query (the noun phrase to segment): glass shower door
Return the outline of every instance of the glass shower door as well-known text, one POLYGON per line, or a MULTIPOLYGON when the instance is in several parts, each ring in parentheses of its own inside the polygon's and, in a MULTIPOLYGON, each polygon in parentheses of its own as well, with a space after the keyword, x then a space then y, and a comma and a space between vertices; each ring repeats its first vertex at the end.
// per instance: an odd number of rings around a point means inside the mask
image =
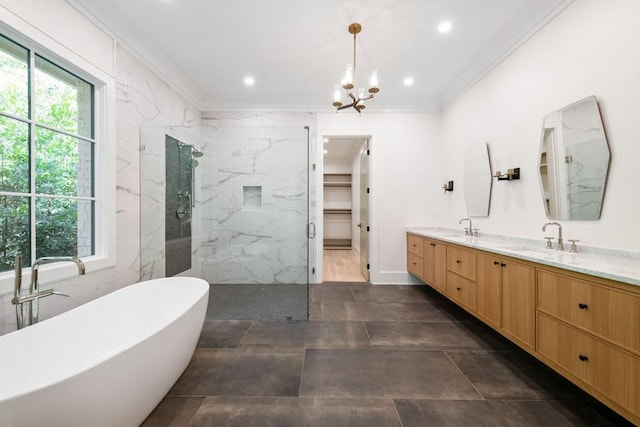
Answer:
POLYGON ((309 132, 305 127, 261 126, 203 126, 203 144, 211 153, 210 169, 206 175, 210 181, 203 184, 211 202, 203 220, 208 233, 202 248, 202 274, 212 285, 211 291, 210 318, 225 319, 286 319, 299 320, 308 318, 309 243, 308 238, 309 209, 309 132))

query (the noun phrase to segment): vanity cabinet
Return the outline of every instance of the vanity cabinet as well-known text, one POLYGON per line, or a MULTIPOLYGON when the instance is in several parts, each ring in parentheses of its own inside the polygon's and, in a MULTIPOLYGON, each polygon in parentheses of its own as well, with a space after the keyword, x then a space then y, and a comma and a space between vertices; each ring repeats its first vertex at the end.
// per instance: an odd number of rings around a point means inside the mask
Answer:
POLYGON ((477 262, 476 251, 462 247, 448 245, 446 251, 446 269, 458 275, 466 278, 472 281, 476 281, 477 267, 477 262))
POLYGON ((407 242, 407 271, 429 284, 439 291, 445 294, 446 288, 446 277, 445 273, 446 267, 446 245, 439 241, 409 234, 407 242))
POLYGON ((446 294, 451 298, 471 312, 475 312, 477 304, 476 268, 477 262, 477 256, 475 252, 462 247, 452 246, 448 245, 446 249, 446 294))
POLYGON ((502 323, 502 280, 503 270, 500 265, 500 261, 493 256, 479 254, 477 264, 477 314, 479 318, 495 328, 500 328, 502 323))
POLYGON ((640 295, 624 290, 538 268, 537 287, 537 353, 548 363, 600 398, 612 402, 637 416, 640 411, 640 295))
POLYGON ((477 287, 478 293, 477 316, 493 327, 498 329, 508 337, 519 344, 532 350, 535 348, 535 269, 506 258, 502 258, 488 254, 480 254, 478 258, 478 272, 477 287))
POLYGON ((407 268, 408 272, 416 276, 422 280, 426 281, 424 275, 424 262, 423 258, 424 250, 424 238, 417 236, 408 234, 407 241, 407 268))
POLYGON ((628 326, 633 325, 640 325, 640 296, 630 293, 552 272, 538 269, 538 286, 537 309, 540 311, 605 340, 629 350, 640 354, 640 328, 628 326))
POLYGON ((640 426, 640 286, 635 286, 547 265, 496 254, 489 251, 437 240, 408 233, 408 270, 531 354, 636 424, 640 426))
POLYGON ((447 246, 440 241, 424 238, 424 261, 423 276, 425 281, 439 291, 445 294, 446 290, 446 252, 447 246))
POLYGON ((538 313, 538 343, 537 352, 550 365, 558 371, 573 380, 600 399, 613 403, 629 414, 634 414, 637 420, 640 413, 640 358, 616 346, 612 345, 589 334, 542 313, 538 313))
POLYGON ((507 261, 501 260, 503 293, 502 298, 502 332, 517 343, 531 350, 535 349, 535 298, 536 294, 535 281, 535 269, 511 260, 507 261))

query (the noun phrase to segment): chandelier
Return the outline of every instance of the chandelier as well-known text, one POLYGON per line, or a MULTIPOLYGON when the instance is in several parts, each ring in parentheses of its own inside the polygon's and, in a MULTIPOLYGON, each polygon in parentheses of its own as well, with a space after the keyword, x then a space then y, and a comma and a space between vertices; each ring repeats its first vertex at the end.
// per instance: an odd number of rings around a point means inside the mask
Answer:
POLYGON ((336 107, 336 111, 343 110, 349 108, 354 108, 359 114, 365 108, 364 101, 374 98, 375 94, 379 92, 378 83, 378 74, 377 69, 372 70, 368 94, 365 94, 365 88, 358 88, 356 94, 356 36, 361 30, 361 25, 357 23, 351 23, 348 28, 349 33, 353 35, 353 64, 347 64, 345 75, 340 85, 335 86, 333 107, 336 107), (341 100, 341 88, 345 90, 349 103, 344 105, 341 100))

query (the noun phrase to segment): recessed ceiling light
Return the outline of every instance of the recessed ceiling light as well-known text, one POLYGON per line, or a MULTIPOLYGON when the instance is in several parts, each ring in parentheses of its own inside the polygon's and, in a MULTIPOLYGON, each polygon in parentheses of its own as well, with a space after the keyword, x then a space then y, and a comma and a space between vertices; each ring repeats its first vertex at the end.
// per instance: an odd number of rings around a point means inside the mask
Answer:
POLYGON ((403 82, 405 86, 409 86, 413 85, 414 81, 415 80, 411 77, 406 77, 403 82))
POLYGON ((246 76, 244 79, 244 84, 247 86, 253 86, 255 83, 255 79, 251 76, 246 76))
POLYGON ((328 138, 324 138, 323 142, 326 143, 330 142, 329 141, 329 139, 328 138))
POLYGON ((442 21, 438 26, 438 31, 441 33, 446 33, 450 31, 452 27, 452 25, 450 21, 442 21))
POLYGON ((326 148, 323 152, 324 154, 328 154, 328 150, 326 148))

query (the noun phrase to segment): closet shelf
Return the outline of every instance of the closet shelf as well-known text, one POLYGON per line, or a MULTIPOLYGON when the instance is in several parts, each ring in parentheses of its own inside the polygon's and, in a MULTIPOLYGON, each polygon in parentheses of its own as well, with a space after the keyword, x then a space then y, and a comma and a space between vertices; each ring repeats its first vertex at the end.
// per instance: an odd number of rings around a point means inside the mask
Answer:
POLYGON ((351 214, 353 210, 346 208, 342 209, 324 209, 323 212, 325 214, 351 214))
POLYGON ((324 178, 323 182, 325 187, 351 187, 351 174, 324 174, 324 178))
POLYGON ((351 187, 351 182, 330 182, 324 181, 324 186, 327 187, 351 187))

